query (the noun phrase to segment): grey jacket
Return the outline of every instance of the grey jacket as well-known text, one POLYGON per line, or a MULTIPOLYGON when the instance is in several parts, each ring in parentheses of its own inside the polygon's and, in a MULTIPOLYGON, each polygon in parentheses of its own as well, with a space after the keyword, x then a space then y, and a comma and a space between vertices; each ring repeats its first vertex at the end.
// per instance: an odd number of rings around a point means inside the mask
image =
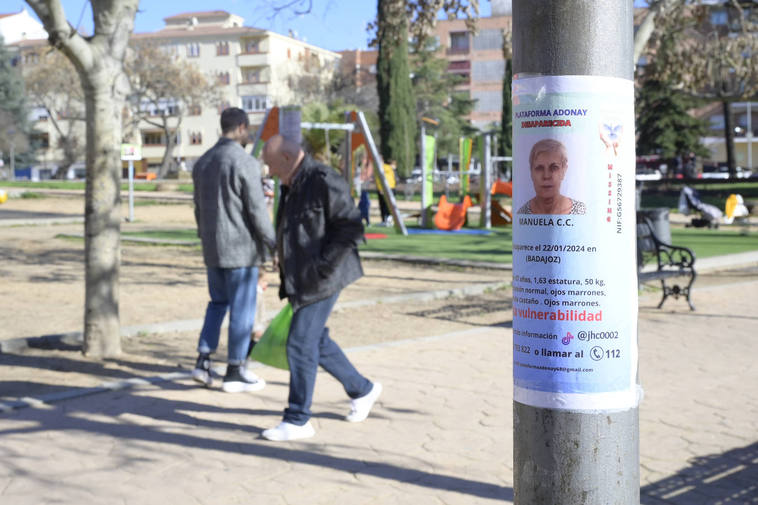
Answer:
POLYGON ((333 169, 315 161, 310 156, 306 155, 289 187, 283 186, 277 211, 277 232, 279 243, 280 288, 279 293, 280 298, 288 297, 294 309, 328 298, 359 278, 363 275, 357 247, 363 240, 363 228, 360 212, 355 206, 346 182, 333 169))
POLYGON ((204 261, 207 267, 232 268, 256 266, 265 260, 267 251, 273 251, 275 247, 275 235, 266 206, 262 187, 260 163, 246 152, 238 142, 222 138, 198 160, 193 167, 195 218, 202 245, 204 261))

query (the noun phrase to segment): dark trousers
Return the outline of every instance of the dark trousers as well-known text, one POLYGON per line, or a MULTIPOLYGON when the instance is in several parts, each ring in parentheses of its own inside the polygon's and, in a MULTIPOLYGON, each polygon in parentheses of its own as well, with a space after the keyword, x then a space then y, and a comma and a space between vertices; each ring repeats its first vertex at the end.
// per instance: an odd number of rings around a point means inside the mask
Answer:
POLYGON ((381 216, 381 221, 386 222, 391 213, 387 204, 385 200, 385 196, 381 193, 377 192, 378 196, 381 216))
POLYGON ((287 356, 290 372, 288 407, 284 412, 284 421, 297 425, 304 425, 311 416, 311 406, 318 367, 322 367, 340 382, 350 398, 358 398, 369 393, 373 384, 356 370, 339 347, 329 336, 329 330, 325 324, 339 296, 339 292, 329 298, 301 307, 293 314, 287 344, 287 356))
POLYGON ((369 195, 367 190, 363 189, 360 194, 359 209, 361 214, 361 218, 365 221, 366 225, 370 225, 370 202, 369 195))

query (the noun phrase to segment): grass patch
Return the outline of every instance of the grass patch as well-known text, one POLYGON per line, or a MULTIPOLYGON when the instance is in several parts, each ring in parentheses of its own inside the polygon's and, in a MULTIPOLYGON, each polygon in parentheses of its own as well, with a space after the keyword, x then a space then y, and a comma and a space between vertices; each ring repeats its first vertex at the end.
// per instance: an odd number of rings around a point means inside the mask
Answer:
POLYGON ((685 228, 673 228, 671 232, 673 245, 688 247, 694 251, 697 258, 703 258, 758 250, 758 232, 754 231, 744 234, 737 230, 716 230, 685 228))
POLYGON ((71 190, 85 190, 85 183, 82 181, 43 181, 39 182, 21 181, 2 181, 1 185, 7 187, 12 187, 28 189, 48 189, 71 190))
MULTIPOLYGON (((742 195, 745 200, 758 200, 758 182, 700 182, 692 186, 698 193, 702 201, 715 206, 723 211, 727 197, 733 193, 742 195)), ((645 208, 662 207, 673 209, 678 208, 679 195, 683 184, 672 182, 655 186, 645 183, 641 198, 641 206, 645 208)))
MULTIPOLYGON (((479 262, 512 263, 512 236, 511 229, 493 228, 491 235, 464 235, 460 234, 440 235, 409 235, 404 237, 391 228, 371 226, 366 228, 366 233, 379 233, 388 235, 386 239, 371 239, 360 246, 360 250, 387 254, 474 261, 479 262)), ((698 258, 703 258, 758 250, 758 231, 752 231, 746 235, 737 230, 714 230, 687 228, 671 228, 672 244, 691 248, 698 258)), ((195 229, 168 229, 133 232, 123 232, 124 237, 150 238, 158 242, 162 240, 196 242, 198 238, 195 229)))
POLYGON ((512 234, 510 229, 492 229, 492 235, 465 235, 461 234, 439 235, 415 235, 403 236, 388 228, 370 226, 366 229, 366 233, 383 233, 389 236, 385 239, 371 239, 359 248, 363 251, 369 251, 390 254, 486 262, 505 263, 512 263, 512 234))
POLYGON ((20 198, 23 199, 41 199, 46 198, 46 195, 42 194, 43 193, 31 192, 24 192, 20 194, 20 198))
POLYGON ((168 229, 166 230, 147 230, 136 232, 122 232, 122 237, 129 237, 151 239, 157 241, 184 241, 193 242, 198 240, 197 231, 194 229, 168 229))

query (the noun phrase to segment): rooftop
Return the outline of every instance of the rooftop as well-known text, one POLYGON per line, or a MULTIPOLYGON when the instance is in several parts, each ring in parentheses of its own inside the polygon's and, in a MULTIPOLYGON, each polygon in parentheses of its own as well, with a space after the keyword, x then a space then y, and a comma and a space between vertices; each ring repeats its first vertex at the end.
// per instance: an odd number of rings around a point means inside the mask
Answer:
POLYGON ((207 11, 187 12, 178 14, 164 18, 164 21, 176 20, 195 17, 196 18, 204 18, 222 16, 228 16, 231 14, 229 12, 222 10, 215 10, 213 11, 207 11))

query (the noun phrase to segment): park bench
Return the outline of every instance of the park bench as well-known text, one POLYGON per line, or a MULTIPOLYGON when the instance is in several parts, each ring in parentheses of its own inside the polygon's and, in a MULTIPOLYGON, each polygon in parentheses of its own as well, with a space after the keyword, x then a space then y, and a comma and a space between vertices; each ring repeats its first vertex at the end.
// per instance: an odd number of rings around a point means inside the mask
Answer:
POLYGON ((638 279, 639 284, 660 279, 663 297, 657 307, 661 308, 668 297, 673 296, 676 300, 680 296, 685 297, 691 310, 696 310, 691 300, 691 288, 697 275, 694 268, 695 258, 694 252, 688 248, 669 244, 664 242, 656 235, 653 223, 648 217, 637 211, 637 257, 638 279), (670 279, 684 279, 681 281, 671 282, 670 279))

